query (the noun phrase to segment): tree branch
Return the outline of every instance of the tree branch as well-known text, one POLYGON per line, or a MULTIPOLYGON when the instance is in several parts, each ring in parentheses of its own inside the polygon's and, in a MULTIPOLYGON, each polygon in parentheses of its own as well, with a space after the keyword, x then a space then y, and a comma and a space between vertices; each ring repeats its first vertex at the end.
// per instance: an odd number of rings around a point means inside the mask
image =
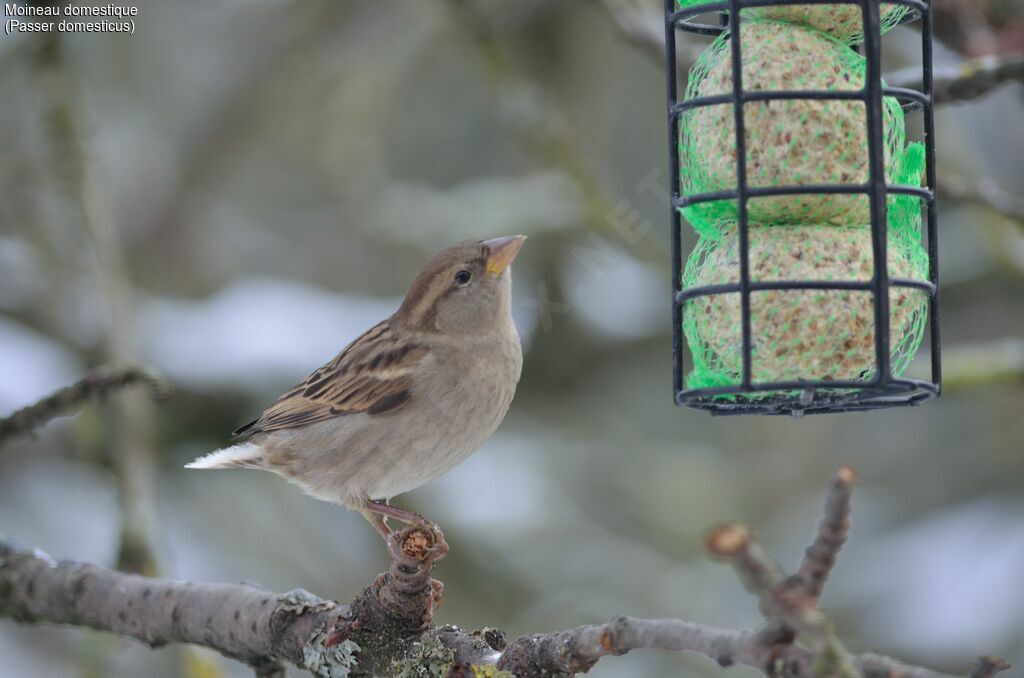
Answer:
POLYGON ((196 584, 124 574, 91 565, 55 561, 38 551, 28 551, 0 541, 0 615, 25 623, 45 622, 90 627, 137 639, 155 648, 174 642, 201 644, 256 667, 282 660, 312 669, 315 663, 306 659, 307 654, 323 657, 333 656, 325 646, 325 630, 345 617, 349 609, 299 590, 277 595, 247 584, 196 584))
POLYGON ((977 659, 970 669, 968 674, 968 678, 992 678, 1002 671, 1008 670, 1011 666, 1002 658, 993 656, 982 656, 977 659))
POLYGON ((955 345, 944 351, 943 362, 943 391, 976 388, 997 384, 1024 384, 1024 340, 1017 338, 1007 338, 1001 340, 955 345))
MULTIPOLYGON (((20 622, 68 624, 113 632, 157 647, 176 642, 203 645, 254 667, 260 676, 283 676, 281 662, 288 662, 322 676, 337 675, 331 671, 360 667, 385 674, 396 650, 429 628, 432 611, 438 604, 437 584, 430 577, 434 562, 446 552, 443 534, 435 526, 417 525, 393 535, 394 557, 390 570, 381 575, 348 606, 320 598, 300 589, 278 595, 249 584, 198 584, 121 573, 93 565, 56 561, 41 552, 22 548, 0 538, 0 615, 20 622), (370 652, 358 657, 361 648, 370 652)), ((463 655, 485 654, 483 641, 472 641, 462 647, 463 655)))
MULTIPOLYGON (((726 630, 679 619, 615 618, 605 624, 583 626, 551 634, 529 634, 507 644, 503 633, 491 628, 470 634, 454 626, 432 627, 430 618, 440 599, 440 584, 431 578, 433 564, 448 552, 443 535, 435 525, 419 524, 394 534, 388 543, 393 565, 348 605, 322 599, 300 589, 279 595, 247 584, 194 584, 119 573, 92 565, 54 561, 43 553, 19 548, 0 538, 0 616, 28 623, 46 622, 84 626, 117 633, 157 647, 174 641, 201 644, 252 666, 258 676, 282 678, 286 661, 318 675, 547 676, 585 672, 602 658, 641 649, 695 652, 726 666, 743 663, 771 675, 790 677, 947 678, 942 674, 873 654, 855 656, 846 652, 816 602, 848 531, 850 494, 857 474, 842 466, 827 492, 824 517, 796 576, 790 577, 759 547, 745 527, 734 523, 718 526, 708 536, 707 545, 714 555, 730 560, 748 587, 760 597, 768 623, 757 631, 726 630)), ((991 678, 1009 666, 997 657, 982 657, 970 668, 969 678, 991 678)))
POLYGON ((812 543, 807 549, 798 570, 798 574, 808 595, 816 600, 821 596, 824 586, 835 563, 839 553, 849 534, 850 526, 850 508, 853 486, 857 479, 856 471, 847 466, 842 466, 834 477, 826 495, 825 514, 819 524, 817 533, 812 543))
MULTIPOLYGON (((612 26, 627 43, 636 47, 660 67, 665 62, 665 18, 660 8, 652 11, 645 9, 643 0, 601 0, 598 4, 604 11, 612 26)), ((704 46, 699 42, 684 40, 676 43, 677 61, 683 70, 688 69, 699 58, 704 46)))
MULTIPOLYGON (((768 623, 757 632, 724 630, 675 619, 645 620, 621 616, 604 625, 583 626, 553 634, 530 634, 513 642, 498 662, 498 668, 529 676, 586 671, 603 656, 620 655, 641 648, 696 652, 717 661, 721 665, 746 664, 772 675, 793 677, 830 676, 874 678, 940 678, 943 674, 873 654, 851 656, 835 635, 832 625, 817 607, 817 600, 849 531, 850 500, 857 473, 845 466, 839 469, 826 495, 825 514, 795 577, 787 577, 780 566, 754 541, 748 528, 732 522, 711 529, 705 541, 710 553, 730 561, 749 590, 759 596, 768 623), (796 643, 799 636, 806 644, 796 643)), ((971 678, 979 671, 994 671, 977 677, 992 675, 1008 667, 1000 658, 981 658, 972 669, 971 678)))
POLYGON ((103 397, 112 392, 137 384, 143 384, 149 387, 156 398, 161 399, 169 397, 172 392, 170 385, 152 371, 138 367, 126 367, 113 370, 101 370, 88 375, 73 385, 63 388, 34 404, 23 408, 4 418, 0 418, 0 445, 15 436, 27 433, 58 417, 70 414, 86 401, 103 397))
MULTIPOLYGON (((939 105, 974 100, 987 94, 1006 83, 1024 81, 1024 54, 1001 56, 988 56, 966 61, 957 66, 935 68, 933 75, 933 95, 935 105, 939 105)), ((922 90, 923 86, 921 68, 913 67, 894 72, 885 78, 890 86, 922 90)))
MULTIPOLYGON (((791 645, 783 647, 780 655, 773 646, 763 642, 759 634, 748 631, 731 631, 677 619, 640 619, 629 617, 618 617, 605 624, 583 626, 552 634, 527 635, 518 639, 506 650, 497 667, 524 676, 549 675, 555 672, 573 673, 588 671, 601 657, 622 655, 637 649, 653 649, 694 652, 710 658, 724 667, 740 663, 764 670, 776 656, 784 659, 789 667, 802 666, 801 671, 808 671, 811 666, 809 651, 791 645)), ((802 672, 791 675, 812 675, 802 672)))
MULTIPOLYGON (((973 100, 983 96, 1006 83, 1024 81, 1024 54, 981 57, 966 61, 958 66, 934 68, 933 77, 934 104, 939 105, 973 100)), ((643 6, 635 0, 601 0, 599 4, 620 36, 628 43, 634 45, 659 65, 664 61, 664 18, 660 12, 644 10, 643 6)), ((889 85, 919 90, 924 89, 921 68, 913 67, 897 71, 886 76, 889 85)), ((701 51, 686 42, 676 46, 684 60, 692 63, 701 51)))
POLYGON ((937 186, 941 197, 972 204, 992 210, 1002 215, 1014 223, 1024 233, 1024 201, 1000 187, 991 177, 982 177, 978 179, 971 179, 965 176, 946 173, 942 174, 937 186))

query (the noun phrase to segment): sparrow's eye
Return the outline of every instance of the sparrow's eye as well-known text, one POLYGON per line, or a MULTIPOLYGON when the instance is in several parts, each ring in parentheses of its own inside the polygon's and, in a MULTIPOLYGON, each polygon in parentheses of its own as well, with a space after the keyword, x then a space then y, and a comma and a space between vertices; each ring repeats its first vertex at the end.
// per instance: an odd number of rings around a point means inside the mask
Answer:
POLYGON ((459 270, 454 277, 454 281, 456 285, 463 286, 467 285, 471 281, 472 277, 472 273, 467 270, 459 270))

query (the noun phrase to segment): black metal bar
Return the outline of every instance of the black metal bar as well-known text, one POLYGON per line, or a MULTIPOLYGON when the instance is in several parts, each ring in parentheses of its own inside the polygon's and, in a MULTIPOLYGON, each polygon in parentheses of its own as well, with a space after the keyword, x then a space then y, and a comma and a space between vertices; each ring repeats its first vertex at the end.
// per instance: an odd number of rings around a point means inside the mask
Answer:
POLYGON ((729 416, 750 414, 802 416, 806 414, 815 414, 845 412, 857 412, 897 406, 916 406, 937 396, 932 384, 924 382, 919 386, 912 385, 893 392, 870 393, 858 389, 852 396, 846 393, 831 394, 827 388, 817 392, 809 404, 798 395, 785 400, 751 400, 740 402, 725 402, 714 396, 707 396, 700 398, 685 397, 677 400, 678 404, 706 411, 715 416, 729 416))
MULTIPOLYGON (((874 285, 873 281, 845 280, 774 280, 770 281, 750 281, 750 291, 782 290, 869 291, 873 290, 874 285)), ((697 297, 740 292, 740 283, 723 283, 719 284, 687 288, 676 293, 676 298, 682 303, 697 297)), ((935 294, 936 286, 931 282, 908 278, 896 277, 889 280, 890 287, 902 287, 920 289, 931 295, 935 294)))
POLYGON ((884 96, 890 96, 899 99, 907 99, 918 105, 927 105, 929 102, 929 96, 923 93, 913 90, 907 88, 884 86, 882 90, 884 96))
POLYGON ((934 203, 935 199, 935 194, 933 190, 924 188, 917 186, 901 185, 887 184, 885 188, 887 193, 896 194, 901 194, 914 196, 920 198, 925 204, 930 205, 934 203))
POLYGON ((741 37, 743 20, 739 12, 739 0, 729 0, 730 20, 730 38, 732 61, 732 83, 734 99, 734 116, 736 155, 739 251, 741 310, 742 360, 742 384, 749 388, 752 384, 752 349, 750 307, 749 235, 748 204, 748 191, 746 171, 746 152, 743 95, 743 82, 741 37))
MULTIPOLYGON (((875 189, 872 183, 864 184, 815 184, 784 186, 751 187, 747 189, 747 197, 811 194, 866 194, 875 189)), ((687 196, 680 196, 675 203, 676 207, 681 208, 700 203, 738 198, 738 190, 723 190, 699 193, 687 196)), ((934 194, 933 190, 907 185, 887 184, 883 186, 887 193, 912 195, 920 198, 928 204, 934 203, 934 194)))
MULTIPOLYGON (((764 90, 766 91, 743 92, 740 99, 744 102, 786 100, 864 100, 864 95, 861 90, 838 90, 834 91, 826 90, 817 91, 813 90, 802 91, 794 90, 764 90)), ((677 102, 672 112, 677 114, 689 109, 731 103, 735 101, 733 94, 721 94, 690 99, 682 102, 677 102)))
MULTIPOLYGON (((671 207, 670 237, 672 252, 672 288, 674 292, 672 301, 673 381, 674 392, 678 393, 683 387, 683 378, 685 367, 683 363, 682 306, 677 300, 682 287, 681 216, 678 209, 671 207)), ((665 21, 665 40, 667 75, 668 127, 669 137, 669 170, 670 194, 672 203, 679 199, 680 192, 679 167, 679 130, 677 116, 673 111, 677 104, 678 88, 676 65, 675 27, 671 22, 665 21)), ((675 0, 665 0, 666 17, 672 14, 675 0)))
POLYGON ((680 102, 676 102, 670 109, 670 115, 676 117, 684 111, 699 107, 719 105, 735 102, 732 94, 722 94, 696 98, 680 102))
MULTIPOLYGON (((863 100, 865 96, 863 90, 835 91, 823 90, 819 91, 811 90, 767 90, 742 93, 743 102, 759 101, 792 100, 863 100)), ((689 109, 734 103, 734 95, 730 93, 695 98, 676 103, 671 111, 675 116, 689 109)), ((927 97, 923 93, 905 88, 884 86, 883 91, 884 96, 908 100, 908 105, 918 109, 927 103, 927 97)))
MULTIPOLYGON (((871 389, 872 382, 853 380, 822 380, 815 382, 817 387, 823 389, 856 389, 864 391, 865 395, 869 396, 881 393, 897 393, 914 388, 926 388, 934 389, 934 385, 927 381, 913 379, 901 378, 892 380, 886 385, 871 389)), ((783 381, 755 384, 751 388, 741 391, 742 385, 736 385, 709 387, 689 390, 684 398, 699 398, 732 394, 743 395, 745 391, 753 393, 799 390, 806 388, 807 382, 800 380, 783 381)))
POLYGON ((883 130, 884 124, 881 76, 881 22, 879 1, 861 0, 866 65, 865 84, 867 95, 867 123, 869 167, 872 189, 869 193, 872 227, 874 313, 876 358, 876 372, 882 384, 891 379, 890 350, 889 285, 887 254, 887 196, 884 185, 886 173, 883 130))
MULTIPOLYGON (((695 34, 714 36, 722 34, 725 30, 724 26, 689 21, 700 15, 731 10, 729 0, 720 0, 676 9, 673 4, 673 10, 668 16, 667 22, 676 28, 695 34)), ((739 0, 740 9, 768 6, 799 4, 855 4, 860 5, 862 0, 739 0)), ((904 18, 903 23, 915 20, 920 16, 930 12, 930 0, 885 0, 889 4, 908 6, 913 10, 913 15, 904 18)))
MULTIPOLYGON (((932 23, 931 0, 925 0, 927 6, 922 13, 923 20, 922 31, 922 61, 923 75, 925 154, 926 152, 926 180, 928 189, 934 192, 937 184, 936 169, 933 76, 932 23)), ((929 309, 931 362, 931 377, 940 394, 942 381, 941 366, 940 306, 938 292, 930 297, 929 309)), ((937 206, 934 200, 927 205, 927 232, 929 260, 929 280, 938 290, 938 259, 937 206)))

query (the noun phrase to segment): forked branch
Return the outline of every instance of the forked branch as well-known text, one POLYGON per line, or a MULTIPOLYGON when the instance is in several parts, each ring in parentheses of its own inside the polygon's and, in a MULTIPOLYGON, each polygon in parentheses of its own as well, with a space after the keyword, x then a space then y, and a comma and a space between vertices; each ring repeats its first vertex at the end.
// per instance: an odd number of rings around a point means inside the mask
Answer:
POLYGON ((165 399, 173 393, 170 385, 161 377, 149 370, 138 367, 131 366, 117 369, 101 370, 91 373, 74 384, 61 389, 51 395, 8 416, 0 419, 0 445, 15 436, 28 433, 44 425, 53 419, 70 414, 87 401, 100 398, 114 391, 138 384, 146 385, 157 399, 165 399))
MULTIPOLYGON (((678 619, 615 618, 605 624, 587 625, 551 634, 529 634, 507 644, 504 634, 492 628, 470 633, 453 626, 436 627, 431 624, 432 613, 440 599, 440 584, 430 578, 434 563, 448 552, 442 532, 434 525, 418 524, 395 534, 390 545, 393 564, 347 606, 298 590, 278 595, 246 584, 194 584, 123 574, 92 565, 58 561, 0 539, 0 616, 23 622, 69 624, 109 631, 156 646, 177 642, 201 644, 252 666, 259 676, 281 678, 286 662, 325 677, 354 673, 376 675, 497 675, 546 676, 586 672, 602 658, 644 649, 698 653, 726 666, 740 664, 792 678, 945 678, 944 674, 877 655, 852 655, 845 649, 816 603, 849 530, 849 505, 856 473, 844 466, 832 481, 826 497, 824 516, 795 576, 790 576, 758 545, 747 528, 731 522, 714 528, 706 538, 709 552, 732 563, 743 582, 759 599, 767 623, 757 630, 727 630, 678 619)), ((982 657, 969 669, 968 678, 989 678, 1010 667, 998 657, 982 657)))

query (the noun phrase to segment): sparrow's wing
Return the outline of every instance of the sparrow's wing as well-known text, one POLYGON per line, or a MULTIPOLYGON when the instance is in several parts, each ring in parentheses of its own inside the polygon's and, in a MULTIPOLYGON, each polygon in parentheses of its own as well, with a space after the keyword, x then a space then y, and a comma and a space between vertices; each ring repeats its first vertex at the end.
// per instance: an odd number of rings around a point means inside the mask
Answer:
POLYGON ((305 381, 286 392, 256 420, 235 430, 235 437, 246 437, 259 433, 298 427, 343 415, 356 413, 379 414, 396 410, 410 400, 413 375, 419 363, 430 353, 426 347, 400 339, 393 331, 388 321, 383 321, 358 338, 330 362, 312 373, 305 381))

